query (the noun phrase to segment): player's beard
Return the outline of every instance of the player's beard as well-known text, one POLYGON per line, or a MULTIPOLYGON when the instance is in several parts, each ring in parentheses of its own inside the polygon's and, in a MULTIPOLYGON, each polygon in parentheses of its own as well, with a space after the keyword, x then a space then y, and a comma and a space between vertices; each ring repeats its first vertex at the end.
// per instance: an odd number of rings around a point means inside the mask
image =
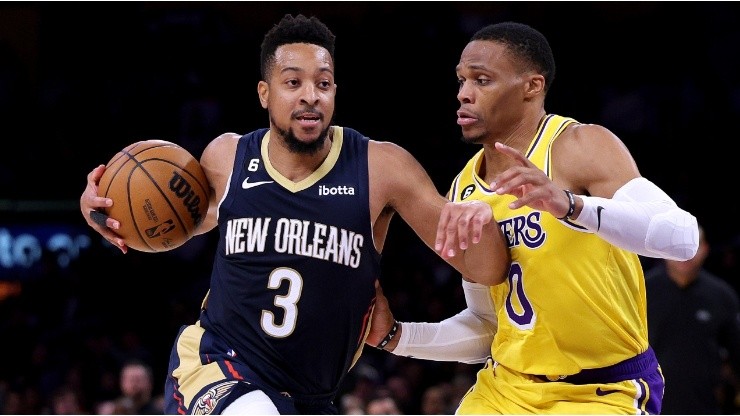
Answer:
POLYGON ((463 143, 470 144, 480 144, 484 143, 485 135, 481 134, 478 135, 466 137, 467 136, 461 134, 460 139, 463 143))
POLYGON ((307 155, 311 155, 315 154, 321 150, 328 135, 328 132, 332 124, 331 122, 326 125, 325 129, 321 131, 317 139, 309 142, 305 142, 298 139, 291 128, 284 130, 277 126, 274 120, 271 120, 273 125, 278 133, 282 138, 284 142, 288 147, 289 151, 299 154, 307 155))

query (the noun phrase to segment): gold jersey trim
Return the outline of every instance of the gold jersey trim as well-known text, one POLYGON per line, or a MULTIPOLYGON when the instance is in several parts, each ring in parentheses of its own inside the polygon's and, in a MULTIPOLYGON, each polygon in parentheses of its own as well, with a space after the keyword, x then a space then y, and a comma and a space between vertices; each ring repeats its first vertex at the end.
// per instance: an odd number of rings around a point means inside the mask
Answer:
POLYGON ((298 182, 294 182, 282 175, 271 163, 269 157, 268 145, 270 140, 270 130, 266 132, 261 144, 261 152, 267 173, 279 184, 291 192, 296 193, 306 189, 314 185, 322 178, 333 168, 337 161, 343 144, 343 128, 334 125, 330 130, 332 144, 329 152, 326 158, 319 167, 307 177, 298 182))

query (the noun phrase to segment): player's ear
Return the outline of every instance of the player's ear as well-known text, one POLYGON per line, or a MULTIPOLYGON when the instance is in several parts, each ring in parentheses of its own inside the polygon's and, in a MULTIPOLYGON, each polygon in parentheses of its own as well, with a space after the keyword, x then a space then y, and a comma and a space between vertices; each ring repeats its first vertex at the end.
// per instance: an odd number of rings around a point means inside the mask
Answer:
POLYGON ((545 81, 544 76, 537 74, 532 74, 527 76, 528 77, 524 85, 525 89, 524 93, 526 97, 531 98, 538 95, 544 93, 545 81))
POLYGON ((267 109, 269 98, 269 84, 265 81, 259 81, 257 88, 258 95, 260 102, 261 106, 265 109, 267 109))

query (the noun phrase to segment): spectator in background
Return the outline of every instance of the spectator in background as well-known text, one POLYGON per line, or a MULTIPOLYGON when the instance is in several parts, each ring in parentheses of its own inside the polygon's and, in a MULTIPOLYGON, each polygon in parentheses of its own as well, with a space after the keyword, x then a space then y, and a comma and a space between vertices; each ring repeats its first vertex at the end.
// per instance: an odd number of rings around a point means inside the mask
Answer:
POLYGON ((402 413, 399 409, 395 400, 391 397, 387 395, 379 396, 372 399, 368 402, 367 409, 367 415, 397 415, 402 413))
POLYGON ((127 362, 122 368, 120 375, 120 382, 121 396, 117 401, 120 406, 130 411, 130 414, 146 415, 159 414, 163 414, 164 410, 161 403, 152 397, 153 391, 153 377, 151 368, 146 364, 137 360, 127 362))
POLYGON ((684 261, 665 260, 646 273, 646 285, 649 338, 661 365, 665 380, 665 389, 662 414, 721 414, 720 401, 723 362, 727 359, 735 374, 740 374, 740 313, 737 293, 727 282, 707 271, 703 266, 710 250, 704 231, 700 226, 699 245, 697 253, 692 259, 684 261))
POLYGON ((442 383, 428 388, 423 394, 421 406, 421 413, 427 415, 434 415, 453 414, 455 410, 455 406, 451 406, 450 399, 450 385, 446 383, 442 383))
POLYGON ((352 394, 346 394, 341 397, 340 406, 341 414, 349 415, 360 414, 366 414, 363 401, 358 397, 352 394))
POLYGON ((82 398, 80 396, 80 392, 68 386, 62 386, 53 393, 51 401, 51 414, 58 415, 75 415, 90 414, 84 407, 82 398))
POLYGON ((415 412, 418 401, 413 392, 413 388, 404 371, 403 375, 398 374, 388 377, 385 384, 402 413, 409 414, 417 413, 415 412))
POLYGON ((128 401, 122 400, 108 400, 97 403, 95 406, 95 414, 102 415, 119 415, 132 414, 133 412, 128 404, 128 401))
POLYGON ((451 413, 454 413, 457 406, 470 388, 476 381, 475 373, 469 374, 462 371, 458 371, 451 381, 450 394, 450 402, 452 405, 451 413))

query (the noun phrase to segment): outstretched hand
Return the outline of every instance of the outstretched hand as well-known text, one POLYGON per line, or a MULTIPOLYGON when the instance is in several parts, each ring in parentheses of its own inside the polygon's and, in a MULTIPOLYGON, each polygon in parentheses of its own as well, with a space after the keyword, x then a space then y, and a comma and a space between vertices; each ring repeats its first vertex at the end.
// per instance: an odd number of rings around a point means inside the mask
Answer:
POLYGON ((442 258, 446 260, 456 255, 456 249, 465 250, 472 244, 477 244, 481 238, 483 227, 493 220, 493 212, 491 206, 481 201, 475 200, 466 202, 448 202, 443 208, 438 224, 435 245, 435 249, 442 258))
POLYGON ((565 216, 568 211, 569 203, 567 196, 562 189, 553 183, 542 170, 537 167, 520 152, 511 147, 498 142, 495 145, 496 150, 508 156, 515 161, 516 165, 502 172, 491 184, 491 188, 499 195, 507 194, 515 196, 516 200, 509 204, 509 209, 516 209, 526 205, 536 210, 549 212, 557 218, 565 216))
POLYGON ((120 224, 117 220, 113 219, 102 213, 99 208, 109 207, 113 205, 112 199, 98 196, 98 184, 105 171, 105 165, 100 165, 87 174, 87 185, 80 199, 80 206, 82 214, 89 226, 99 233, 108 241, 120 249, 125 254, 128 248, 122 238, 113 231, 119 228, 120 224))

